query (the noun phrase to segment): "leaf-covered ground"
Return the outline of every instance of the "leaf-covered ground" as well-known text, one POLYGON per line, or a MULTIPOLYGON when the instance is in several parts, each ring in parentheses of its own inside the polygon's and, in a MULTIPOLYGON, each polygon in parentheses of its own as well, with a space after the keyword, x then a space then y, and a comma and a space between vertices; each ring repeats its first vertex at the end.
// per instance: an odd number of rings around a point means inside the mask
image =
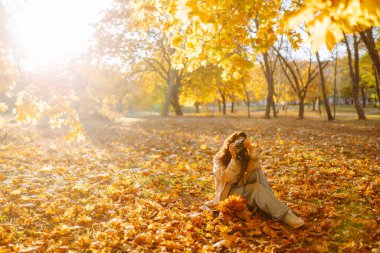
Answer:
POLYGON ((354 121, 342 121, 328 122, 317 119, 298 120, 294 118, 282 118, 270 120, 233 117, 189 117, 164 119, 151 117, 147 118, 124 119, 116 123, 100 120, 85 121, 88 134, 87 143, 79 145, 68 145, 63 143, 63 135, 40 128, 22 130, 12 125, 6 125, 0 132, 0 252, 250 252, 254 251, 271 252, 380 252, 380 122, 375 120, 362 122, 354 121), (249 220, 227 220, 198 208, 213 196, 212 158, 226 137, 235 130, 243 130, 249 132, 252 141, 261 154, 264 171, 278 196, 306 221, 305 227, 294 230, 258 211, 253 212, 249 220))

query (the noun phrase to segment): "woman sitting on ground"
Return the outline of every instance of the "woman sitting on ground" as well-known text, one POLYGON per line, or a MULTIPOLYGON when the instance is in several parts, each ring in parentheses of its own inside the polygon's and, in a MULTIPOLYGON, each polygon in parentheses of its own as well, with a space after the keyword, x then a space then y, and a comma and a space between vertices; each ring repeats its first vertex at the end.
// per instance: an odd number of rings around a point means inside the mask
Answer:
POLYGON ((254 151, 254 149, 248 140, 246 132, 235 132, 225 140, 224 144, 213 160, 214 163, 213 172, 215 176, 215 198, 205 204, 209 206, 215 205, 226 198, 230 195, 240 195, 247 199, 249 206, 256 207, 269 214, 276 220, 282 220, 287 224, 294 228, 300 227, 304 225, 304 221, 293 213, 286 205, 276 198, 266 178, 261 169, 261 165, 257 155, 254 151))

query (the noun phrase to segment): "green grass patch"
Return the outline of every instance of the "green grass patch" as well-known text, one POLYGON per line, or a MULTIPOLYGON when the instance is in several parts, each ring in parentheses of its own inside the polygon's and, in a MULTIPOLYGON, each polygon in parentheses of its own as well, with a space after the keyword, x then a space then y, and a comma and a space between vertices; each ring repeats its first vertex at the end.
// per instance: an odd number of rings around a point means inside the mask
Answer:
POLYGON ((355 240, 358 238, 362 238, 364 236, 365 230, 363 225, 359 223, 353 222, 348 219, 344 220, 342 220, 340 224, 334 229, 334 233, 333 237, 334 241, 341 242, 339 243, 355 240))

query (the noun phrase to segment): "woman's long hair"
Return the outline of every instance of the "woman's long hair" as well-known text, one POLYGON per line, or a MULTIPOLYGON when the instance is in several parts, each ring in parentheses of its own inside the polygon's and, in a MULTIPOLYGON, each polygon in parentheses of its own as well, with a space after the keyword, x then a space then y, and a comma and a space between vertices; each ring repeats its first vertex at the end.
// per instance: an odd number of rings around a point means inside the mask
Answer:
MULTIPOLYGON (((219 155, 222 162, 227 167, 232 157, 230 152, 229 149, 230 144, 235 142, 237 139, 243 137, 245 140, 247 137, 247 133, 240 131, 236 131, 227 138, 219 152, 219 155)), ((237 153, 237 159, 241 161, 242 165, 242 172, 243 174, 246 170, 248 166, 249 160, 250 158, 248 154, 248 150, 244 147, 242 150, 237 153)))

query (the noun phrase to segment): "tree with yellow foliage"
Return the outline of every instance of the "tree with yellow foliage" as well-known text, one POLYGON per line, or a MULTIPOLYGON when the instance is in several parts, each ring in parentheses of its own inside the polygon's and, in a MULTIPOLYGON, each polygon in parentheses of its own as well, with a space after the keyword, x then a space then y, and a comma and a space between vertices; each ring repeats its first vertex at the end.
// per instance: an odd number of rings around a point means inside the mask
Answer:
POLYGON ((295 2, 294 10, 290 12, 287 21, 287 27, 294 28, 303 22, 310 36, 310 40, 312 44, 312 50, 317 51, 325 42, 327 47, 330 51, 339 41, 344 40, 347 50, 350 73, 353 85, 353 99, 358 115, 358 119, 365 119, 364 111, 358 99, 359 79, 360 79, 358 61, 358 42, 356 32, 360 34, 374 62, 375 67, 380 71, 380 57, 375 48, 372 32, 372 26, 380 26, 380 6, 377 0, 351 0, 347 1, 339 0, 335 1, 331 0, 308 0, 302 3, 295 2), (346 34, 353 33, 354 62, 352 62, 352 54, 346 34))
MULTIPOLYGON (((282 7, 282 2, 278 0, 272 1, 254 1, 246 0, 237 2, 232 0, 226 1, 206 1, 186 0, 188 1, 179 0, 177 3, 177 10, 176 15, 178 23, 183 24, 183 28, 181 33, 177 34, 176 44, 172 45, 177 49, 176 53, 179 60, 185 58, 187 62, 194 63, 202 63, 204 60, 218 66, 223 70, 222 75, 223 80, 239 79, 241 72, 253 65, 254 60, 258 54, 262 54, 263 63, 268 89, 266 117, 270 118, 270 108, 273 107, 273 98, 274 92, 273 73, 274 67, 267 52, 277 39, 278 32, 283 29, 279 22, 283 14, 282 7)), ((294 38, 298 38, 295 34, 294 38)))
POLYGON ((275 101, 273 97, 275 94, 275 74, 276 66, 278 59, 278 54, 275 54, 274 50, 270 49, 267 50, 267 51, 260 54, 260 56, 261 56, 259 61, 263 71, 267 85, 267 102, 265 114, 265 118, 270 118, 270 113, 272 107, 273 110, 273 116, 276 117, 275 101))
MULTIPOLYGON (((374 37, 374 28, 372 27, 368 29, 359 33, 362 40, 366 46, 367 50, 368 48, 368 53, 372 60, 373 61, 374 73, 376 80, 380 79, 380 57, 379 50, 374 37)), ((380 96, 380 92, 378 92, 378 96, 380 96)))
POLYGON ((344 33, 344 40, 347 50, 347 55, 349 70, 350 75, 352 84, 352 97, 354 104, 356 110, 358 115, 358 119, 362 120, 366 119, 362 104, 359 100, 359 91, 360 79, 359 56, 359 44, 360 42, 358 36, 354 33, 352 37, 352 42, 353 52, 352 54, 351 48, 351 44, 348 37, 344 33))
MULTIPOLYGON (((25 124, 35 123, 36 125, 42 118, 47 118, 51 127, 56 128, 65 127, 68 131, 66 135, 66 141, 84 140, 84 131, 83 126, 79 120, 79 116, 75 108, 75 104, 78 100, 70 86, 70 79, 62 69, 46 69, 40 72, 32 74, 27 74, 20 66, 18 57, 13 46, 9 30, 7 26, 10 16, 6 13, 2 1, 0 4, 0 93, 5 92, 8 97, 15 97, 15 105, 13 110, 17 122, 25 124), (16 91, 16 84, 23 84, 18 86, 16 91)), ((0 112, 7 109, 8 105, 0 101, 0 112)))
POLYGON ((267 92, 267 88, 266 83, 265 76, 263 72, 258 64, 257 63, 254 67, 249 69, 244 73, 242 75, 241 81, 243 85, 244 97, 247 104, 247 116, 250 117, 251 115, 251 104, 254 102, 265 100, 267 92))
POLYGON ((217 95, 217 90, 216 81, 219 77, 219 71, 213 66, 207 66, 198 69, 190 74, 184 81, 181 93, 181 101, 185 104, 190 104, 195 105, 196 113, 200 113, 200 106, 210 103, 215 102, 217 95))
MULTIPOLYGON (((177 0, 178 7, 177 15, 185 25, 184 32, 179 36, 181 40, 186 41, 185 46, 178 47, 178 51, 185 55, 186 59, 194 61, 201 61, 205 59, 223 68, 223 78, 237 77, 240 69, 246 68, 248 62, 261 52, 266 63, 268 49, 277 41, 279 35, 286 35, 293 47, 297 48, 301 40, 300 35, 292 30, 302 24, 306 27, 312 46, 312 52, 316 52, 324 42, 331 51, 334 45, 343 39, 342 30, 346 33, 358 32, 362 31, 363 40, 367 39, 367 47, 370 51, 372 41, 370 32, 365 30, 380 24, 380 6, 376 0, 352 0, 348 1, 336 0, 314 0, 286 2, 282 1, 238 1, 215 1, 177 0), (249 50, 240 50, 243 48, 249 48, 249 50)), ((269 64, 265 64, 265 71, 267 77, 268 91, 266 117, 273 100, 273 78, 267 73, 271 73, 269 64)), ((374 63, 380 62, 380 57, 373 52, 374 63)))
MULTIPOLYGON (((319 72, 319 68, 314 64, 312 60, 312 55, 309 51, 309 57, 308 61, 297 61, 292 57, 293 53, 291 48, 287 46, 286 51, 282 52, 277 48, 276 51, 280 58, 281 62, 281 67, 287 79, 293 90, 298 97, 299 101, 299 112, 298 117, 303 120, 304 114, 304 108, 305 100, 307 93, 309 87, 313 80, 318 76, 319 72)), ((321 69, 325 68, 328 62, 326 62, 322 65, 321 63, 321 69)))
POLYGON ((328 120, 333 120, 334 118, 332 115, 330 107, 328 98, 327 97, 327 87, 326 80, 324 72, 324 66, 323 68, 324 63, 321 61, 319 53, 317 51, 316 56, 317 61, 318 65, 320 78, 320 84, 322 92, 324 104, 325 107, 328 120))
POLYGON ((99 54, 103 56, 107 62, 115 62, 128 72, 136 71, 139 74, 154 73, 159 81, 164 81, 167 85, 165 98, 162 110, 162 116, 168 116, 170 104, 174 109, 177 116, 183 114, 179 100, 181 87, 191 71, 196 69, 201 65, 188 64, 185 59, 175 60, 179 56, 175 54, 176 50, 174 46, 176 38, 174 34, 181 31, 181 27, 176 24, 173 19, 173 14, 175 6, 171 1, 158 1, 154 2, 146 0, 144 1, 114 1, 113 8, 108 11, 98 27, 96 36, 98 43, 99 54))
POLYGON ((361 73, 361 82, 362 96, 363 98, 363 93, 366 88, 369 92, 369 97, 374 100, 375 104, 375 106, 377 106, 379 101, 380 95, 380 88, 379 77, 376 71, 376 69, 372 60, 369 54, 366 54, 361 57, 360 61, 361 73))
POLYGON ((74 141, 79 141, 84 139, 84 127, 80 121, 76 106, 79 99, 76 95, 71 86, 71 77, 69 76, 60 68, 52 67, 41 72, 36 72, 30 75, 29 78, 30 83, 28 84, 15 94, 16 98, 16 105, 14 109, 17 121, 24 124, 36 124, 43 119, 48 119, 49 123, 52 128, 66 128, 68 131, 65 138, 67 142, 74 141))

